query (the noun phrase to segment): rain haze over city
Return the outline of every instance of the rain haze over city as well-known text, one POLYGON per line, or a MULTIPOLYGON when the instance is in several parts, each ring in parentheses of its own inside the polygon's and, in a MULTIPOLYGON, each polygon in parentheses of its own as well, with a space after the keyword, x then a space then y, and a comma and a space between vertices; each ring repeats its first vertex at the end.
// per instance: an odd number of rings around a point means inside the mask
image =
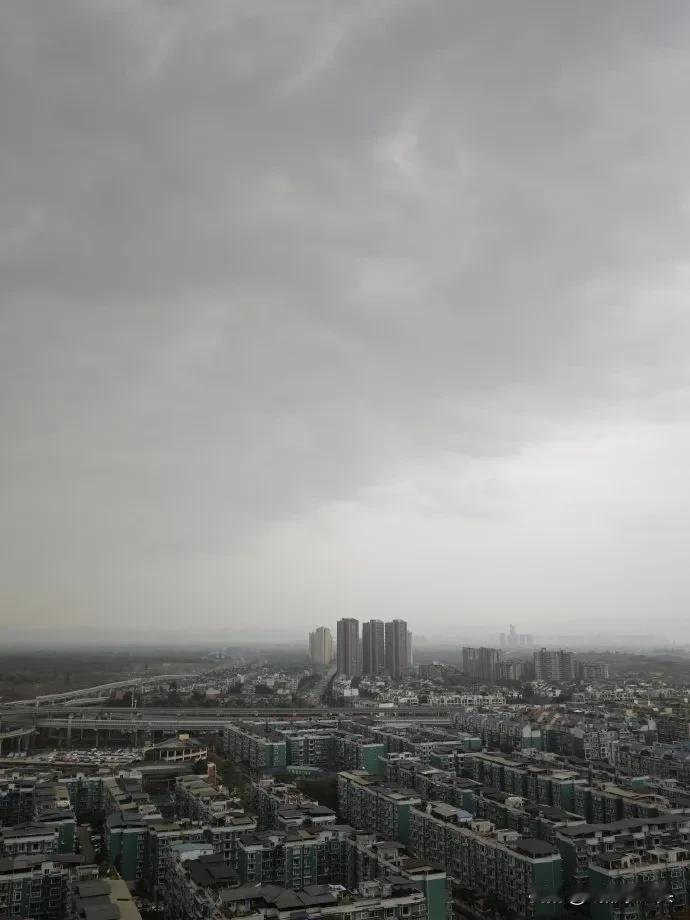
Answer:
POLYGON ((690 4, 666 0, 4 0, 0 16, 0 920, 690 920, 690 565, 690 259, 690 4))
POLYGON ((3 111, 1 247, 2 509, 0 602, 3 628, 17 641, 132 638, 189 638, 299 639, 316 621, 400 615, 433 641, 461 641, 465 632, 496 638, 510 620, 541 636, 685 642, 690 449, 686 240, 690 229, 687 167, 690 12, 684 4, 528 2, 352 2, 9 2, 3 4, 0 97, 3 111))

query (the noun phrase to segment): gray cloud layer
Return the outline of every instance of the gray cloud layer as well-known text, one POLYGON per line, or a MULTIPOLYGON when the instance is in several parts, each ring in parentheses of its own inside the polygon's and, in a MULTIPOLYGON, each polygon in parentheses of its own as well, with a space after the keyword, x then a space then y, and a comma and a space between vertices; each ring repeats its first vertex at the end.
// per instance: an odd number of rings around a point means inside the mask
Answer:
POLYGON ((685 561, 690 493, 688 264, 690 11, 683 3, 589 2, 314 2, 198 0, 194 3, 8 0, 0 12, 0 176, 1 376, 0 623, 12 626, 119 624, 287 632, 342 615, 403 614, 419 632, 460 636, 469 624, 495 630, 512 618, 536 632, 655 627, 682 638, 690 579, 685 561))

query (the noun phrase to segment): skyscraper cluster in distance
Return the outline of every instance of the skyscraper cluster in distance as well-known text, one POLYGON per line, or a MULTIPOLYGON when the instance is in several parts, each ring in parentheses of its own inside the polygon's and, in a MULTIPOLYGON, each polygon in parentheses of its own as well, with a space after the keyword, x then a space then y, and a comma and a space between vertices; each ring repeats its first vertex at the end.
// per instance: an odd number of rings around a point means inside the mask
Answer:
MULTIPOLYGON (((337 671, 347 677, 363 675, 388 675, 393 678, 400 678, 412 668, 413 659, 412 646, 412 635, 405 620, 397 619, 384 623, 380 620, 371 620, 363 623, 361 633, 359 620, 352 618, 343 618, 337 622, 337 671)), ((327 627, 318 627, 309 637, 310 658, 315 665, 327 665, 333 660, 333 644, 331 632, 327 627)))
POLYGON ((508 633, 500 633, 500 648, 504 650, 513 650, 521 648, 531 648, 534 644, 534 638, 532 634, 518 634, 514 625, 510 624, 508 633))
POLYGON ((578 667, 573 653, 567 650, 542 648, 533 652, 531 665, 525 657, 521 658, 504 659, 503 650, 489 647, 462 647, 462 670, 464 674, 480 682, 491 683, 509 680, 534 679, 540 681, 561 683, 575 680, 578 676, 587 679, 600 679, 608 671, 600 666, 595 667, 589 664, 583 664, 578 667))
POLYGON ((338 672, 350 677, 362 674, 371 675, 381 675, 386 674, 397 679, 410 670, 412 663, 412 637, 405 620, 397 619, 384 623, 380 620, 371 620, 362 624, 362 634, 360 640, 359 621, 352 618, 344 618, 337 622, 337 664, 338 672))

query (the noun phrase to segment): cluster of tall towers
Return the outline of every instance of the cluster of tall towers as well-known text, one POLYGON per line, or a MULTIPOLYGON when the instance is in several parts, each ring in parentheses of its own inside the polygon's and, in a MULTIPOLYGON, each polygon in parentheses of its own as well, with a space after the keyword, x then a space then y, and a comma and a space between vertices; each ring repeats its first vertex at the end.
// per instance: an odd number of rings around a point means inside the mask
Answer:
POLYGON ((515 626, 510 624, 508 633, 500 633, 500 648, 506 650, 514 650, 520 648, 531 648, 534 643, 534 638, 532 634, 521 634, 517 633, 515 626))
MULTIPOLYGON (((363 675, 387 675, 398 679, 411 669, 413 661, 412 636, 405 620, 397 619, 387 622, 372 620, 362 623, 361 637, 359 620, 345 617, 337 622, 337 671, 348 677, 363 675)), ((320 626, 309 634, 309 655, 315 665, 328 666, 334 658, 334 645, 331 631, 328 627, 320 626)))
POLYGON ((360 675, 388 675, 397 679, 412 668, 412 636, 408 629, 406 621, 398 619, 387 622, 372 620, 363 623, 361 639, 358 619, 346 618, 337 622, 337 671, 348 677, 360 675))

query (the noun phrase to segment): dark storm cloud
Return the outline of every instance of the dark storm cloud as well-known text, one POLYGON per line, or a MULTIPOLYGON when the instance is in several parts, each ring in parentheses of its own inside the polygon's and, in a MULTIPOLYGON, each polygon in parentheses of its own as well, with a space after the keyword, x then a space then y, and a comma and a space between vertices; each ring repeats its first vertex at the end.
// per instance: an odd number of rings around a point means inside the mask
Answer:
POLYGON ((478 610, 491 624, 515 615, 542 629, 551 615, 646 619, 651 598, 662 598, 669 618, 679 610, 688 581, 668 534, 683 528, 690 497, 683 470, 689 452, 687 344, 688 132, 684 111, 690 83, 690 15, 682 4, 383 2, 46 3, 17 0, 0 11, 0 192, 1 337, 3 621, 90 623, 115 614, 125 623, 237 622, 250 613, 259 627, 282 615, 297 627, 343 612, 366 615, 381 602, 442 630, 455 627, 455 610, 478 610))

